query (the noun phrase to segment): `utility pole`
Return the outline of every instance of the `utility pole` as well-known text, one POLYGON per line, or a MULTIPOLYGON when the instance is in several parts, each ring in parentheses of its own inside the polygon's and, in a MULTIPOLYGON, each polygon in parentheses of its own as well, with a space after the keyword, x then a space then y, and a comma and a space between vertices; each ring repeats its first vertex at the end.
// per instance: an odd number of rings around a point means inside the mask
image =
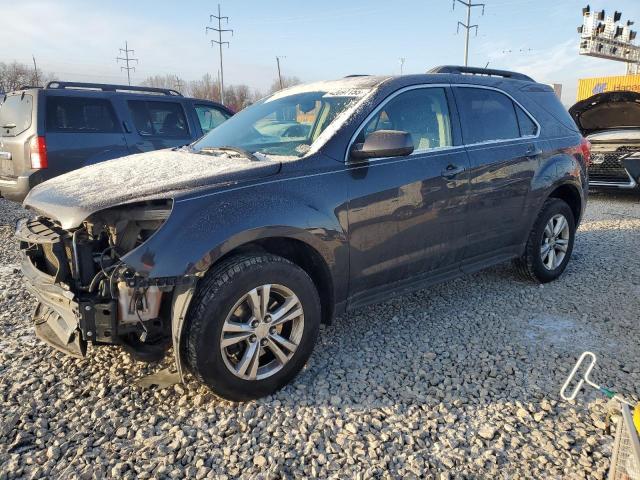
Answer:
POLYGON ((277 66, 278 74, 280 89, 281 91, 284 87, 283 86, 282 76, 281 74, 280 59, 282 58, 286 58, 286 56, 276 56, 277 66))
POLYGON ((402 77, 403 73, 403 67, 406 60, 406 58, 405 57, 401 57, 399 58, 400 66, 400 74, 402 77))
POLYGON ((37 67, 36 60, 34 55, 32 55, 33 62, 34 66, 35 82, 35 87, 39 86, 38 72, 37 67))
POLYGON ((464 62, 464 66, 468 66, 469 39, 469 31, 473 28, 475 28, 475 32, 477 37, 478 26, 477 24, 471 25, 471 9, 474 7, 482 7, 482 15, 484 15, 485 4, 481 3, 472 3, 471 0, 463 1, 465 0, 453 0, 453 9, 455 10, 456 2, 460 3, 466 7, 467 7, 467 17, 466 24, 458 21, 457 30, 457 34, 461 25, 466 31, 465 39, 464 62))
POLYGON ((229 48, 229 42, 221 40, 223 33, 230 32, 233 37, 233 29, 222 29, 222 19, 228 24, 229 17, 221 15, 220 3, 218 5, 218 15, 210 15, 210 22, 217 18, 218 24, 218 28, 210 27, 206 26, 205 32, 206 34, 210 30, 214 31, 218 33, 218 40, 211 40, 211 45, 217 44, 219 47, 220 69, 220 91, 221 103, 224 103, 224 85, 223 62, 222 47, 225 43, 229 48))
POLYGON ((176 75, 175 83, 175 87, 177 90, 177 91, 181 93, 182 89, 183 85, 184 87, 184 82, 177 76, 176 75))
POLYGON ((121 66, 121 70, 127 70, 128 85, 131 85, 130 74, 131 70, 135 71, 135 67, 130 66, 131 61, 138 64, 138 59, 130 57, 128 53, 134 54, 134 49, 128 49, 128 43, 129 42, 125 41, 125 49, 120 48, 119 51, 124 54, 124 57, 117 57, 117 62, 121 61, 125 62, 126 66, 121 66))

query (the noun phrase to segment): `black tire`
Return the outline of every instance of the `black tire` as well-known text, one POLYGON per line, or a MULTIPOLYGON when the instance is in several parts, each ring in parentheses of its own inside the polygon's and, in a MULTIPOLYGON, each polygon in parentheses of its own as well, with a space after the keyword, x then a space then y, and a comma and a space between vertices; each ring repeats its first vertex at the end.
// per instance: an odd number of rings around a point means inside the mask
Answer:
POLYGON ((284 258, 270 254, 235 256, 214 267, 200 283, 192 301, 187 318, 184 346, 186 350, 186 359, 191 370, 197 378, 219 396, 232 401, 246 401, 272 394, 290 382, 304 366, 311 354, 318 335, 321 318, 320 300, 314 283, 304 270, 284 258), (226 365, 220 347, 222 330, 226 317, 239 299, 249 291, 263 284, 280 284, 294 292, 302 305, 304 313, 304 322, 301 339, 293 355, 283 367, 271 376, 260 380, 246 380, 233 374, 226 365))
POLYGON ((558 278, 564 271, 570 259, 574 245, 576 228, 574 215, 568 204, 562 200, 557 198, 550 198, 545 201, 529 235, 523 255, 514 261, 514 265, 517 271, 524 279, 531 280, 541 283, 548 283, 558 278), (543 240, 543 236, 545 227, 551 218, 558 214, 562 214, 567 221, 569 229, 569 239, 565 255, 561 263, 555 269, 548 269, 543 263, 540 252, 543 240))

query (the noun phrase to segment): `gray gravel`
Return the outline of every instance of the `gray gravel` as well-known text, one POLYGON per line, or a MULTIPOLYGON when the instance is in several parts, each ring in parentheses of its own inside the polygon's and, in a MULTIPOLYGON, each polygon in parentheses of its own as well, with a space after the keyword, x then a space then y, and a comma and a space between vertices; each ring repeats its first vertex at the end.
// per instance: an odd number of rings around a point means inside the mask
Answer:
POLYGON ((158 368, 136 363, 116 348, 94 349, 86 360, 77 360, 52 351, 34 337, 28 318, 35 300, 23 290, 12 232, 13 222, 25 212, 0 199, 0 478, 236 478, 479 478, 606 478, 613 440, 606 427, 607 402, 587 391, 573 405, 558 401, 558 388, 579 354, 588 348, 600 354, 595 379, 633 395, 640 394, 638 303, 640 296, 640 205, 638 196, 593 195, 568 270, 561 280, 543 287, 518 280, 508 264, 340 317, 333 326, 322 329, 319 343, 306 370, 293 383, 274 396, 241 405, 218 400, 195 382, 162 390, 141 390, 130 382, 158 368))

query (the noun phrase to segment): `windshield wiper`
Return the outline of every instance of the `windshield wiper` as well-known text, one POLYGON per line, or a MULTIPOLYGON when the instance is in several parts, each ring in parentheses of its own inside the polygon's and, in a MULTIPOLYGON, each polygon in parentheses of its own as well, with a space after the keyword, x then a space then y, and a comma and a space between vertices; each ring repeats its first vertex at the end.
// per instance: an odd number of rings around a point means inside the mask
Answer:
POLYGON ((238 154, 252 161, 260 161, 257 157, 250 152, 244 149, 237 147, 223 146, 225 147, 204 147, 198 151, 205 153, 226 152, 233 152, 238 154))

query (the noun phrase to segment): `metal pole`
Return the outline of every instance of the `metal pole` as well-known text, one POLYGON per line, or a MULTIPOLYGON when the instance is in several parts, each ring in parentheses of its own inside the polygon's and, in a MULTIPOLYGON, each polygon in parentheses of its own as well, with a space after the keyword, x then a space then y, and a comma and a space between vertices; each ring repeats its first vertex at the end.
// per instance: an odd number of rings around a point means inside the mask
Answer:
POLYGON ((280 90, 284 89, 283 88, 283 85, 281 72, 280 63, 280 57, 278 56, 276 56, 277 65, 280 90))
MULTIPOLYGON (((127 67, 129 66, 128 43, 129 42, 125 41, 125 45, 126 63, 127 67)), ((130 71, 128 67, 127 69, 128 81, 128 85, 131 85, 130 76, 130 71)))
POLYGON ((220 65, 220 91, 221 103, 224 104, 224 75, 223 71, 222 42, 221 13, 220 4, 218 4, 218 23, 219 43, 220 65))
MULTIPOLYGON (((464 67, 468 66, 468 58, 469 42, 469 38, 470 28, 466 28, 464 58, 464 67)), ((466 25, 470 27, 471 8, 471 4, 470 1, 467 5, 467 18, 466 25)))

